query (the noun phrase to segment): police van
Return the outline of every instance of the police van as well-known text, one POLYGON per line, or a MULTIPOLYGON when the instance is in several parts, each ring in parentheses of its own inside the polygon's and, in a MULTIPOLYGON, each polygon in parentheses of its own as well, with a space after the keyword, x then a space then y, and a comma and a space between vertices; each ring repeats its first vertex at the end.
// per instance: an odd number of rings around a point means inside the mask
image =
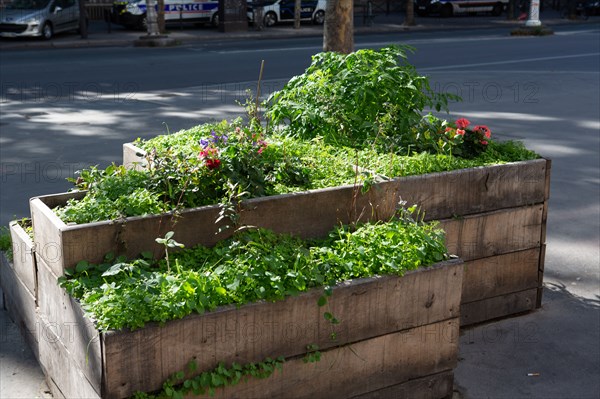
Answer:
POLYGON ((418 16, 427 16, 431 14, 436 14, 442 17, 449 17, 460 14, 469 14, 481 12, 486 12, 496 16, 500 15, 507 7, 509 0, 415 0, 415 10, 418 16))
MULTIPOLYGON (((255 15, 260 15, 256 12, 258 7, 262 8, 263 24, 268 27, 272 26, 279 22, 286 21, 294 21, 295 7, 295 0, 272 0, 248 2, 248 20, 255 23, 255 15)), ((316 24, 320 25, 324 23, 325 16, 326 0, 301 0, 301 21, 310 21, 316 24)))
MULTIPOLYGON (((190 23, 211 23, 218 26, 218 1, 198 0, 164 0, 164 7, 165 23, 183 22, 190 23)), ((146 29, 146 0, 128 0, 114 2, 111 12, 111 22, 130 28, 146 29)))

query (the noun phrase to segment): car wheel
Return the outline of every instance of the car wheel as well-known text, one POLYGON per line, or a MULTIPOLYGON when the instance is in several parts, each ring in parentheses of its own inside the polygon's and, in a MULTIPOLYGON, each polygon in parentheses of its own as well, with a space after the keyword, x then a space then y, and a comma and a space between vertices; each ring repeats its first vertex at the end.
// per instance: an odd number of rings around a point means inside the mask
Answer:
POLYGON ((495 16, 499 16, 502 14, 503 8, 504 8, 502 3, 496 3, 493 7, 492 11, 492 15, 495 16))
POLYGON ((42 30, 42 35, 43 39, 48 40, 50 40, 53 36, 53 28, 50 22, 47 22, 43 25, 42 30))
POLYGON ((263 20, 264 26, 269 27, 274 26, 277 22, 277 17, 275 13, 273 12, 269 12, 264 16, 263 20))
POLYGON ((213 27, 218 27, 219 25, 219 15, 217 11, 212 18, 212 20, 211 22, 213 27))
POLYGON ((452 17, 453 15, 453 8, 451 4, 445 4, 442 8, 440 12, 441 17, 445 18, 452 17))
POLYGON ((320 25, 324 24, 325 16, 325 12, 322 10, 318 10, 315 14, 313 18, 313 23, 319 25, 320 25))

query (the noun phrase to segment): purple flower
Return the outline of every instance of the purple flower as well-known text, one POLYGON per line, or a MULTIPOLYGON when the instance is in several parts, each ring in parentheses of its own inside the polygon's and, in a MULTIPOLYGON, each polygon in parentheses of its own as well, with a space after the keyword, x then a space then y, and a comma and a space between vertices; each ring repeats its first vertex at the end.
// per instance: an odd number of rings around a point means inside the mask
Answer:
POLYGON ((204 139, 200 139, 199 144, 200 142, 200 145, 204 148, 208 147, 209 143, 208 140, 204 139))

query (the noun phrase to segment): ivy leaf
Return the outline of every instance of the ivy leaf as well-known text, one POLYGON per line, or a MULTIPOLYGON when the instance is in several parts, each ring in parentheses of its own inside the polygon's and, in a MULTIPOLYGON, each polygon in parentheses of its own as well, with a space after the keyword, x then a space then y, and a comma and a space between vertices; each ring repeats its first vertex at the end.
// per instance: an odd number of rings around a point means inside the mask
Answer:
POLYGON ((78 262, 75 269, 77 273, 81 273, 90 269, 91 265, 86 261, 85 260, 78 262))
POLYGON ((324 294, 323 296, 320 296, 317 303, 319 307, 325 306, 327 302, 327 298, 324 294))
POLYGON ((112 266, 102 274, 103 277, 107 277, 116 275, 120 273, 125 270, 125 268, 129 266, 129 264, 127 263, 117 263, 112 266))

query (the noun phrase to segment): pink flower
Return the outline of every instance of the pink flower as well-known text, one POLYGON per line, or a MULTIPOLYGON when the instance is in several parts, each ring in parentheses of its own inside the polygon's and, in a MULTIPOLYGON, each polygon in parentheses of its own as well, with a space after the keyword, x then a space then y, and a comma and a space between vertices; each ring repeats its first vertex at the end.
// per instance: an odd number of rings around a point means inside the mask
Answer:
POLYGON ((457 129, 456 131, 457 135, 459 135, 464 136, 465 132, 465 130, 461 129, 457 129))
POLYGON ((465 129, 470 123, 471 122, 464 118, 459 118, 461 119, 456 120, 455 125, 460 129, 465 129))
POLYGON ((486 140, 482 140, 479 142, 483 145, 488 145, 488 142, 486 140))

